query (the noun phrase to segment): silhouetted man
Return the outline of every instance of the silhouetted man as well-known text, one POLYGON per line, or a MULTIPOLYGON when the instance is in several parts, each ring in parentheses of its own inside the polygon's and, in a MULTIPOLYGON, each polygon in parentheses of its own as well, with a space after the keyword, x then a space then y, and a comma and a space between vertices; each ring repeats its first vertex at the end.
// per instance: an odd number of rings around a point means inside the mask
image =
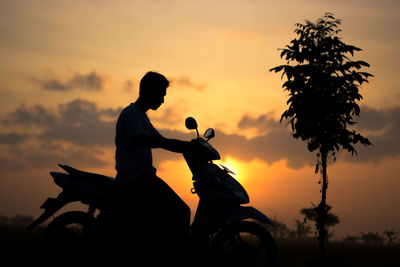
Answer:
MULTIPOLYGON (((175 152, 182 153, 191 146, 190 142, 164 138, 153 126, 146 114, 149 109, 156 110, 163 104, 169 82, 163 75, 155 72, 147 72, 140 82, 139 96, 136 101, 123 109, 117 121, 115 142, 117 151, 115 155, 117 175, 115 180, 134 207, 133 221, 140 221, 145 222, 140 226, 146 229, 139 229, 151 238, 155 238, 170 231, 173 236, 172 240, 182 244, 189 235, 190 209, 170 187, 156 175, 156 169, 153 165, 151 148, 161 148, 175 152)), ((157 245, 158 240, 154 240, 152 245, 157 245)))

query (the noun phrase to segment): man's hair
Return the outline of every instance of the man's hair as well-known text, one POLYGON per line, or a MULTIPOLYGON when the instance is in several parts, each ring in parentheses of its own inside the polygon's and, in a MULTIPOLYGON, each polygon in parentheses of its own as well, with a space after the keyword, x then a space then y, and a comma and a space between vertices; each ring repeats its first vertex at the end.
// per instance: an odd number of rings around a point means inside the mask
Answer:
POLYGON ((159 73, 150 71, 146 73, 140 81, 139 96, 150 96, 152 93, 157 92, 161 89, 165 89, 169 86, 169 82, 166 78, 166 77, 159 73))

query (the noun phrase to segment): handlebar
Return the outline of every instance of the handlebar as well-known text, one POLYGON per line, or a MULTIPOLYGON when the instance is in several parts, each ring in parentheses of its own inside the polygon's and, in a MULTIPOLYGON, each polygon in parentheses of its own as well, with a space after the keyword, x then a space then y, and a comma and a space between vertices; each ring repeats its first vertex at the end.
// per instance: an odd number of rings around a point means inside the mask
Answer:
POLYGON ((200 137, 196 138, 191 140, 192 145, 193 144, 191 148, 188 152, 184 153, 185 157, 194 159, 199 160, 204 160, 208 161, 212 160, 216 160, 220 159, 220 156, 217 150, 208 143, 207 141, 200 137))

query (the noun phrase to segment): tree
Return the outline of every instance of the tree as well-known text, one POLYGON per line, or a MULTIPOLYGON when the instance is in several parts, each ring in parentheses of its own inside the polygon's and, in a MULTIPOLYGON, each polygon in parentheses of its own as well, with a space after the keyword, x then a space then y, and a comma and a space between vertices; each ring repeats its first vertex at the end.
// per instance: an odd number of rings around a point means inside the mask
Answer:
POLYGON ((26 226, 33 222, 33 217, 31 216, 17 214, 11 217, 8 217, 0 215, 0 225, 13 225, 22 226, 26 226))
POLYGON ((273 224, 271 225, 266 225, 274 238, 281 238, 281 239, 286 237, 290 231, 286 224, 276 219, 278 218, 275 217, 271 219, 271 220, 273 224))
MULTIPOLYGON (((316 207, 315 206, 311 208, 302 208, 300 211, 300 213, 304 215, 306 219, 306 220, 313 221, 316 223, 316 227, 318 227, 317 225, 318 219, 318 215, 316 207)), ((326 215, 326 217, 325 224, 326 228, 332 227, 339 223, 339 217, 335 214, 330 211, 328 211, 326 215)), ((328 228, 327 230, 327 237, 329 237, 333 236, 333 231, 331 232, 328 231, 328 228)))
POLYGON ((374 233, 373 232, 363 233, 362 231, 361 235, 360 240, 362 240, 364 244, 368 244, 379 245, 383 243, 384 239, 382 236, 380 236, 378 232, 374 233))
POLYGON ((356 243, 359 239, 359 237, 355 235, 347 235, 347 236, 343 238, 343 242, 350 243, 356 243))
POLYGON ((392 245, 396 242, 397 238, 397 235, 398 233, 394 231, 393 227, 391 230, 386 230, 384 231, 384 235, 385 235, 387 239, 387 243, 388 245, 392 245))
POLYGON ((327 213, 330 208, 326 201, 326 192, 328 187, 327 172, 327 158, 332 155, 335 161, 335 153, 341 148, 349 152, 353 155, 357 153, 354 145, 358 143, 366 146, 371 144, 369 140, 358 133, 352 127, 355 123, 352 117, 360 115, 360 109, 357 102, 363 98, 359 93, 359 88, 372 75, 366 72, 358 71, 363 67, 369 67, 369 64, 363 61, 354 61, 349 58, 349 54, 354 57, 354 51, 362 51, 357 47, 345 44, 338 35, 341 31, 338 27, 341 23, 340 19, 335 19, 332 14, 326 13, 324 17, 319 19, 314 23, 307 20, 305 24, 297 23, 295 31, 297 38, 293 39, 282 51, 280 56, 286 60, 287 64, 275 67, 269 71, 282 72, 282 79, 285 75, 287 80, 282 86, 289 93, 288 108, 281 116, 281 120, 286 119, 291 126, 293 137, 307 142, 309 152, 317 151, 316 173, 321 172, 322 176, 321 195, 321 203, 316 207, 319 247, 320 255, 325 257, 325 242, 327 233, 325 226, 327 213))
POLYGON ((311 232, 311 227, 307 225, 305 221, 300 221, 302 220, 295 219, 294 222, 295 222, 294 227, 295 225, 295 230, 293 231, 294 237, 299 238, 297 239, 306 238, 311 232))

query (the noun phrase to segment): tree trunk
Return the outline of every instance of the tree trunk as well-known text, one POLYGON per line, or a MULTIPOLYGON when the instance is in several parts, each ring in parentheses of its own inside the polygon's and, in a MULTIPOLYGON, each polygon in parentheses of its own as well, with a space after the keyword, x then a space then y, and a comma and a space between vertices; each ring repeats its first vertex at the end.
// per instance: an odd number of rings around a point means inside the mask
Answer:
POLYGON ((319 254, 321 257, 325 257, 326 253, 326 235, 327 233, 325 225, 326 225, 327 209, 326 199, 327 183, 327 158, 328 152, 322 149, 320 150, 321 158, 322 170, 322 174, 323 182, 322 180, 321 200, 320 204, 318 206, 318 226, 319 234, 318 238, 319 242, 319 254))

